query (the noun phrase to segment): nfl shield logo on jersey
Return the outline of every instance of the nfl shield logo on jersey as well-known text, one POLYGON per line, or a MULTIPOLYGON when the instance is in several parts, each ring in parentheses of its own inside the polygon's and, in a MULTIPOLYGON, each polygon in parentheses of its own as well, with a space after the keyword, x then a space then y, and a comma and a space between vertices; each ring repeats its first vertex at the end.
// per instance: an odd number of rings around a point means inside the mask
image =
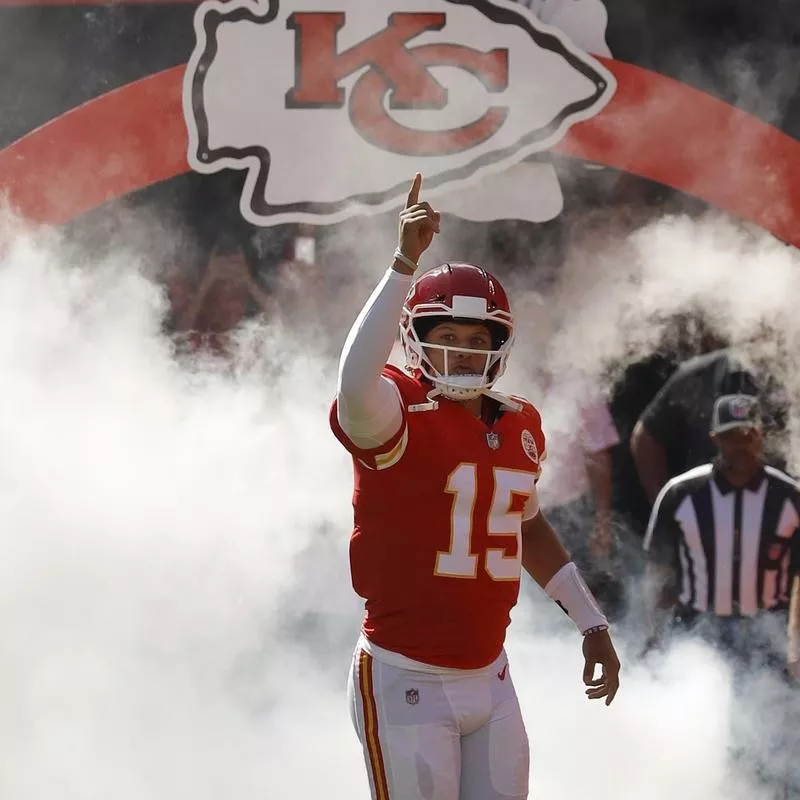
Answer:
POLYGON ((419 703, 420 698, 420 694, 418 689, 408 689, 405 694, 406 702, 411 705, 415 705, 419 703))
POLYGON ((499 449, 500 445, 500 438, 498 433, 492 432, 488 432, 486 435, 487 443, 490 449, 495 450, 499 449))

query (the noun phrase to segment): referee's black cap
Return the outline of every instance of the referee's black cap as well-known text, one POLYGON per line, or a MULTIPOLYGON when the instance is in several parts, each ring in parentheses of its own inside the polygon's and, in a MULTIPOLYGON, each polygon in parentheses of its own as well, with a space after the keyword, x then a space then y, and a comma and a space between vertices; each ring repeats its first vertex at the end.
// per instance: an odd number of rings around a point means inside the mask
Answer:
POLYGON ((734 394, 720 396, 715 402, 712 413, 711 432, 718 433, 737 428, 760 428, 761 420, 758 401, 755 396, 743 394, 734 394))

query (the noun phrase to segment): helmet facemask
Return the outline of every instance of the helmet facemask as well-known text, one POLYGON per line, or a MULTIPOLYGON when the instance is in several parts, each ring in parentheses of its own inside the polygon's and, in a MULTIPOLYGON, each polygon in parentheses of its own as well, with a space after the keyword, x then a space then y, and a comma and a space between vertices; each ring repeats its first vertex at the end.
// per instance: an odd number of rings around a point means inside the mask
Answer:
POLYGON ((462 401, 473 399, 487 392, 503 374, 513 341, 513 324, 510 314, 499 310, 487 312, 485 301, 481 298, 465 297, 454 297, 453 308, 437 303, 419 305, 413 309, 405 308, 401 328, 401 338, 409 371, 417 370, 434 385, 443 396, 451 400, 462 401), (448 321, 455 323, 482 324, 489 328, 492 339, 492 349, 483 350, 427 343, 424 339, 428 332, 439 324, 448 321), (459 353, 485 357, 482 372, 471 374, 452 374, 459 353), (425 351, 435 350, 443 353, 443 373, 437 372, 425 351))

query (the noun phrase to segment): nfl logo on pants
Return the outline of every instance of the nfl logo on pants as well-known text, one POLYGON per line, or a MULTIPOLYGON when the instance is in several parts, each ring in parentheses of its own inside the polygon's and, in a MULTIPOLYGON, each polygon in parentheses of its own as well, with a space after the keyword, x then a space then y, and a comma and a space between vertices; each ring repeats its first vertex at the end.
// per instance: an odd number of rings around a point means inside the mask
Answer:
POLYGON ((419 703, 420 698, 420 694, 418 689, 408 689, 405 694, 406 702, 411 705, 415 705, 419 703))

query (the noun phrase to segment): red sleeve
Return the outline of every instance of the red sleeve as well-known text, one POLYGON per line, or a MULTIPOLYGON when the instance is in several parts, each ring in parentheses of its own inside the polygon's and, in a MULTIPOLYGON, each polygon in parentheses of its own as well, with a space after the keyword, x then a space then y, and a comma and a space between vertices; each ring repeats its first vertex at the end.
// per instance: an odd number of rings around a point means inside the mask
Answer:
POLYGON ((540 453, 540 464, 546 460, 547 456, 546 438, 542 428, 542 422, 541 417, 537 409, 531 405, 530 407, 535 424, 535 426, 532 430, 540 453))
MULTIPOLYGON (((374 470, 386 469, 396 463, 404 453, 408 436, 406 403, 403 396, 402 389, 399 385, 400 392, 402 419, 401 427, 387 442, 375 448, 367 449, 360 448, 355 445, 340 426, 337 415, 337 400, 333 401, 329 415, 329 424, 334 435, 350 454, 368 468, 374 470)), ((388 370, 384 370, 384 374, 391 378, 398 385, 393 376, 388 370)))
POLYGON ((530 433, 533 439, 533 446, 529 451, 526 447, 526 451, 532 459, 535 453, 535 460, 541 475, 542 464, 547 459, 546 440, 543 430, 541 416, 538 410, 530 403, 522 398, 513 398, 522 403, 523 408, 521 412, 523 416, 525 427, 530 433))

